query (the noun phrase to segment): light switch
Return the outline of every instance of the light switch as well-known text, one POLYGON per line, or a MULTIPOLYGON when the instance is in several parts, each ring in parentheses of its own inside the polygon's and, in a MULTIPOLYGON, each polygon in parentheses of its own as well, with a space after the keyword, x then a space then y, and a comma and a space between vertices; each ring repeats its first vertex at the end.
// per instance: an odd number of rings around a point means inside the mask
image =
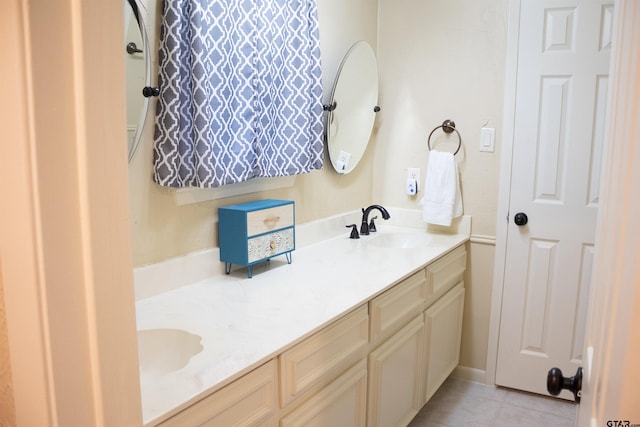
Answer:
POLYGON ((484 127, 481 128, 480 143, 480 151, 485 152, 494 152, 495 136, 495 128, 489 128, 484 127))

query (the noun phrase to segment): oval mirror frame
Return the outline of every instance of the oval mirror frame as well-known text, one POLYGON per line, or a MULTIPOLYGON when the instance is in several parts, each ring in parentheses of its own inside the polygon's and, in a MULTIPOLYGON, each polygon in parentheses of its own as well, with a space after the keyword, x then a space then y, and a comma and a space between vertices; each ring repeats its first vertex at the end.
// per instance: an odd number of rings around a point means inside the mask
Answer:
POLYGON ((358 41, 350 48, 340 65, 333 89, 326 124, 326 135, 330 161, 337 172, 343 174, 350 173, 360 161, 367 147, 377 112, 378 92, 378 71, 376 58, 372 48, 366 41, 358 41))
POLYGON ((151 62, 149 44, 144 17, 145 8, 136 0, 124 0, 125 29, 125 43, 123 47, 125 58, 127 113, 128 162, 131 161, 139 146, 149 107, 149 99, 142 94, 142 89, 146 86, 150 86, 151 72, 151 62), (132 48, 137 48, 136 52, 132 48))

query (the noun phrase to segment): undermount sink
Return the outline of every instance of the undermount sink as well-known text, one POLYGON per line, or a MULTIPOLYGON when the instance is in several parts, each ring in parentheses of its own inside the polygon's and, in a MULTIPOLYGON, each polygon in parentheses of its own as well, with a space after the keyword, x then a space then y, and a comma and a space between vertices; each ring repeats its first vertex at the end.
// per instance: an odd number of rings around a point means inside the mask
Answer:
POLYGON ((396 232, 394 233, 387 233, 374 236, 369 239, 368 243, 374 246, 385 248, 408 249, 414 248, 427 245, 431 241, 432 237, 426 234, 422 234, 417 232, 396 232))
POLYGON ((138 330, 138 348, 140 371, 141 379, 147 378, 164 374, 178 370, 186 366, 191 358, 202 351, 201 336, 179 329, 147 329, 149 330, 138 330))

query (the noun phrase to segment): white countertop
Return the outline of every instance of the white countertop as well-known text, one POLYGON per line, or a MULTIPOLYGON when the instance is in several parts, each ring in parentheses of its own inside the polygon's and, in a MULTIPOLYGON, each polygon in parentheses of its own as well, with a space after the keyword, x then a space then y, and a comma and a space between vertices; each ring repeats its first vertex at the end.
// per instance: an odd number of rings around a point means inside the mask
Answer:
MULTIPOLYGON (((348 238, 349 230, 341 226, 340 235, 298 248, 294 251, 292 264, 287 264, 284 255, 255 267, 253 278, 247 279, 246 270, 235 267, 230 275, 220 274, 150 296, 143 292, 136 303, 138 330, 161 328, 181 329, 201 336, 202 351, 194 356, 184 368, 141 383, 143 418, 145 425, 154 425, 258 366, 352 309, 362 304, 404 278, 468 240, 470 219, 465 216, 456 231, 448 234, 428 231, 424 225, 420 228, 398 227, 379 220, 377 235, 400 232, 432 235, 429 245, 410 249, 393 249, 374 246, 369 235, 357 240, 348 238)), ((218 266, 217 252, 212 251, 199 257, 218 266)), ((145 267, 147 274, 153 266, 145 267)))

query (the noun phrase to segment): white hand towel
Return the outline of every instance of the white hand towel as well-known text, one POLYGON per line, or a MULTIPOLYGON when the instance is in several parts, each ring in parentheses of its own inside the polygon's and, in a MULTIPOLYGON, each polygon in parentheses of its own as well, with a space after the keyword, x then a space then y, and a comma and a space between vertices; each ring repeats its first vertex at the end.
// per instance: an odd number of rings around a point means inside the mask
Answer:
POLYGON ((429 153, 424 189, 423 187, 424 195, 420 203, 423 208, 423 220, 428 223, 447 226, 451 225, 452 219, 462 215, 462 202, 459 183, 457 165, 453 154, 449 152, 441 152, 433 150, 429 153))

